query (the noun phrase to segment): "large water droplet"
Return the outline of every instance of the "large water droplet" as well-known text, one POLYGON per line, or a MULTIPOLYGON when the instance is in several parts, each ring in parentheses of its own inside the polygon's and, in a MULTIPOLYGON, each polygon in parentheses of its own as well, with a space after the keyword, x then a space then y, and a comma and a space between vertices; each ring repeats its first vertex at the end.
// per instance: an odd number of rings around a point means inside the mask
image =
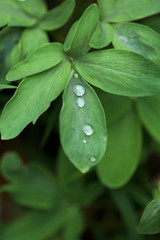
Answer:
POLYGON ((84 108, 85 102, 85 101, 82 97, 78 97, 76 102, 78 107, 82 108, 83 106, 84 108))
POLYGON ((74 75, 74 78, 78 79, 76 78, 78 78, 78 74, 76 72, 74 75))
POLYGON ((83 86, 81 85, 76 85, 75 87, 74 85, 73 92, 78 96, 83 96, 85 94, 85 90, 83 86))
POLYGON ((88 136, 92 135, 94 131, 91 125, 89 124, 84 124, 83 128, 82 129, 84 133, 88 136))
POLYGON ((92 163, 96 162, 96 157, 94 156, 91 157, 91 162, 94 162, 92 163))

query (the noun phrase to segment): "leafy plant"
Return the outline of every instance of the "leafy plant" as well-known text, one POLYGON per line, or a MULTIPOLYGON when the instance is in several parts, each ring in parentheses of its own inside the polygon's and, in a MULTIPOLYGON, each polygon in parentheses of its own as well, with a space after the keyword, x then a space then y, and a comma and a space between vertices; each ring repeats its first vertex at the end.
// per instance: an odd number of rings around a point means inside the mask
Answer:
MULTIPOLYGON (((34 146, 35 156, 30 158, 43 159, 36 162, 31 161, 24 166, 21 159, 15 152, 3 154, 1 162, 1 175, 10 182, 1 186, 1 192, 8 192, 13 200, 21 206, 24 216, 7 226, 2 224, 1 239, 6 240, 11 238, 16 240, 29 239, 37 240, 55 238, 69 240, 81 239, 81 235, 84 230, 85 224, 83 209, 109 194, 118 208, 128 230, 129 239, 142 239, 144 238, 133 230, 138 223, 133 201, 140 207, 145 207, 151 199, 149 195, 151 187, 142 199, 138 197, 140 190, 129 182, 137 168, 145 172, 143 167, 153 150, 159 157, 160 129, 159 125, 160 63, 160 34, 155 30, 151 15, 160 13, 160 2, 156 0, 152 1, 144 0, 140 1, 136 0, 98 0, 97 3, 89 4, 78 19, 77 5, 81 6, 81 1, 65 0, 57 6, 42 0, 0 0, 0 59, 1 63, 0 72, 0 87, 2 96, 1 105, 0 129, 2 140, 7 140, 22 136, 31 128, 28 124, 37 122, 38 129, 35 135, 39 136, 41 130, 40 121, 46 128, 41 144, 44 146, 49 143, 50 136, 56 131, 55 138, 57 133, 57 122, 59 117, 59 134, 63 151, 56 140, 55 148, 59 148, 59 152, 53 148, 52 153, 56 160, 57 168, 46 155, 39 156, 39 150, 35 150, 34 140, 30 139, 29 146, 34 146), (69 31, 64 41, 59 42, 54 36, 60 32, 64 35, 62 26, 69 20, 73 12, 72 20, 68 26, 69 31), (10 92, 16 88, 15 93, 11 96, 10 92), (123 200, 126 205, 126 210, 123 206, 123 200), (89 174, 81 175, 90 170, 89 174), (58 97, 63 91, 63 97, 58 97), (48 166, 43 163, 48 160, 48 166), (61 111, 59 111, 62 100, 62 104, 61 111), (50 172, 47 167, 52 168, 50 172), (95 168, 98 180, 95 175, 95 168)), ((157 200, 153 200, 147 207, 137 228, 138 232, 144 234, 160 233, 158 208, 159 204, 159 194, 157 200)), ((106 235, 97 226, 94 239, 105 239, 106 235)), ((118 237, 113 234, 113 239, 127 239, 123 234, 118 237)), ((137 182, 146 178, 143 174, 139 177, 137 172, 137 182)), ((33 129, 30 137, 35 139, 33 129)))

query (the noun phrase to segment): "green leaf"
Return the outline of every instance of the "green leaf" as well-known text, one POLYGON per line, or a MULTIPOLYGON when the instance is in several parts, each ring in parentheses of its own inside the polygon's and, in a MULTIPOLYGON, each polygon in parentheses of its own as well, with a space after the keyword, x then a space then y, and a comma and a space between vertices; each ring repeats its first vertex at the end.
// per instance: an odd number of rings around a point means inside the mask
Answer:
POLYGON ((88 52, 90 48, 89 46, 89 42, 96 28, 99 18, 99 12, 98 8, 96 4, 93 4, 87 8, 78 22, 72 26, 68 34, 64 44, 64 50, 69 54, 73 56, 79 56, 84 55, 88 52), (90 26, 89 28, 88 26, 88 22, 90 26))
POLYGON ((113 34, 113 30, 110 24, 101 22, 100 20, 94 33, 95 34, 93 34, 89 44, 91 47, 97 49, 105 47, 109 45, 112 40, 113 34))
POLYGON ((6 191, 10 193, 14 201, 21 205, 35 208, 40 209, 47 209, 58 203, 60 196, 57 184, 55 180, 49 171, 39 164, 33 162, 27 166, 23 166, 20 157, 16 153, 12 152, 10 153, 6 153, 2 158, 1 165, 1 169, 2 175, 8 179, 9 183, 1 187, 1 191, 6 191))
MULTIPOLYGON (((147 0, 140 0, 142 1, 136 0, 117 0, 114 6, 111 10, 111 11, 107 13, 106 20, 112 22, 118 22, 131 21, 143 18, 154 14, 159 13, 160 9, 160 1, 158 0, 151 0, 153 1, 147 0)), ((106 0, 106 4, 107 6, 107 2, 106 0)))
POLYGON ((98 4, 100 11, 101 20, 104 22, 106 19, 109 13, 113 8, 117 0, 108 0, 110 1, 106 0, 108 1, 104 0, 98 0, 98 4))
POLYGON ((0 84, 0 90, 5 89, 15 89, 17 87, 15 86, 3 84, 0 84))
POLYGON ((75 0, 65 0, 63 3, 49 11, 45 14, 41 20, 40 24, 40 28, 44 30, 54 30, 59 28, 65 24, 69 19, 74 9, 75 5, 75 0))
POLYGON ((20 36, 21 36, 21 32, 22 30, 18 28, 7 27, 0 31, 0 70, 0 83, 3 84, 7 85, 9 83, 4 79, 6 79, 6 75, 8 71, 10 66, 11 66, 11 62, 15 64, 17 63, 17 58, 19 58, 19 54, 15 54, 17 53, 15 51, 18 45, 17 42, 19 42, 20 36), (15 59, 12 58, 16 57, 15 58, 15 59))
POLYGON ((53 67, 54 66, 61 62, 64 57, 65 59, 65 56, 63 50, 63 45, 59 43, 48 43, 40 47, 32 53, 29 57, 29 58, 24 61, 19 63, 12 68, 8 73, 7 75, 7 79, 8 81, 12 81, 20 79, 43 71, 53 67))
POLYGON ((1 0, 0 3, 0 17, 1 15, 0 22, 0 27, 1 27, 8 24, 10 26, 33 26, 37 21, 36 19, 31 16, 28 15, 24 12, 23 11, 19 5, 18 1, 10 0, 1 0))
POLYGON ((106 147, 107 134, 106 131, 105 118, 102 106, 101 106, 100 102, 92 88, 76 73, 73 76, 73 70, 71 75, 70 80, 64 92, 63 101, 63 105, 60 116, 60 132, 62 145, 66 154, 74 165, 81 171, 84 172, 88 171, 90 167, 94 166, 100 161, 104 154, 106 147))
POLYGON ((42 45, 49 42, 48 36, 45 32, 38 28, 28 28, 23 31, 20 41, 21 47, 21 59, 23 60, 29 57, 33 51, 34 51, 42 45))
POLYGON ((35 75, 24 79, 19 86, 15 94, 11 100, 7 104, 2 112, 1 118, 0 123, 1 121, 1 135, 3 139, 10 139, 15 137, 31 122, 35 123, 37 119, 43 112, 47 110, 50 105, 51 101, 53 101, 61 92, 64 88, 70 73, 70 63, 66 60, 55 67, 51 69, 40 74, 35 75))
POLYGON ((39 18, 43 17, 43 16, 46 12, 47 11, 47 7, 46 4, 44 0, 20 0, 18 1, 16 0, 22 10, 27 13, 27 15, 31 16, 35 18, 39 18))
POLYGON ((69 214, 69 210, 65 208, 61 208, 61 209, 58 207, 48 211, 31 211, 24 216, 5 226, 3 228, 1 232, 1 240, 11 239, 14 240, 43 240, 58 233, 61 229, 63 229, 66 222, 67 216, 69 214))
POLYGON ((144 211, 139 224, 136 230, 141 234, 155 234, 160 233, 160 200, 152 200, 147 206, 144 211))
POLYGON ((131 107, 132 101, 131 99, 126 97, 109 94, 99 89, 95 92, 97 92, 97 96, 98 95, 104 109, 105 115, 106 113, 107 124, 109 124, 115 122, 119 118, 131 107))
POLYGON ((160 126, 159 122, 160 116, 160 95, 156 95, 156 96, 141 98, 136 101, 137 105, 137 109, 141 120, 147 130, 151 135, 153 138, 159 142, 160 142, 160 126))
POLYGON ((81 212, 78 208, 74 207, 73 206, 70 210, 64 231, 63 236, 65 237, 62 239, 67 240, 77 240, 81 239, 81 235, 84 229, 85 225, 84 226, 84 221, 83 216, 81 212))
POLYGON ((106 50, 94 52, 90 53, 85 56, 81 57, 75 61, 75 65, 76 69, 83 78, 90 83, 98 87, 107 92, 119 95, 130 96, 145 96, 154 95, 160 93, 160 71, 155 64, 147 60, 138 54, 130 52, 123 50, 119 50, 109 49, 111 50, 106 50))
POLYGON ((98 166, 98 175, 102 183, 107 186, 111 188, 117 188, 122 186, 127 183, 132 176, 136 169, 139 161, 142 141, 141 130, 140 124, 135 113, 132 108, 122 116, 117 121, 112 124, 108 126, 108 134, 109 136, 107 149, 105 154, 102 160, 98 166))
POLYGON ((160 35, 151 29, 143 25, 135 23, 125 23, 121 24, 117 24, 113 25, 114 31, 114 33, 113 44, 116 49, 120 49, 132 51, 137 53, 150 60, 154 62, 159 66, 160 66, 160 35))

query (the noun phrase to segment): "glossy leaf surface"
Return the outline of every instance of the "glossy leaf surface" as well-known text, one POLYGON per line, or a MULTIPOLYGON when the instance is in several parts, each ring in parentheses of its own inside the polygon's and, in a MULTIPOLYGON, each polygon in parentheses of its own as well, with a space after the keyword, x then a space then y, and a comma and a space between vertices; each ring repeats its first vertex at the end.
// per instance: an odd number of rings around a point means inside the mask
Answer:
POLYGON ((144 211, 139 224, 137 228, 137 231, 142 234, 155 234, 160 233, 160 200, 152 200, 147 206, 144 211))
POLYGON ((89 46, 89 42, 96 28, 99 18, 99 12, 98 8, 96 4, 93 4, 87 8, 78 22, 72 26, 68 34, 64 44, 64 50, 69 54, 76 57, 79 56, 86 54, 90 48, 89 46), (88 27, 88 24, 90 24, 90 27, 88 27))
POLYGON ((155 64, 149 61, 138 54, 122 50, 118 50, 110 49, 111 50, 106 50, 94 52, 90 53, 85 56, 81 57, 75 61, 75 65, 76 69, 83 78, 90 83, 98 87, 107 92, 119 95, 130 96, 147 96, 156 94, 160 93, 160 71, 155 64))
POLYGON ((113 35, 113 31, 111 25, 107 23, 104 23, 100 21, 99 22, 95 31, 90 41, 89 45, 93 48, 97 49, 102 48, 108 46, 111 41, 112 41, 113 35))
MULTIPOLYGON (((153 1, 147 0, 140 0, 142 1, 136 0, 117 0, 114 6, 111 10, 106 17, 107 22, 108 21, 115 22, 120 22, 131 21, 143 18, 154 14, 159 13, 160 9, 160 1, 158 0, 151 0, 153 1)), ((106 0, 106 4, 107 6, 107 2, 106 0)))
POLYGON ((59 95, 64 88, 70 73, 70 64, 68 61, 64 61, 52 69, 51 69, 40 74, 35 75, 24 79, 19 86, 15 94, 12 99, 8 102, 3 111, 1 117, 1 135, 3 139, 10 139, 15 137, 31 122, 35 123, 38 117, 49 107, 51 102, 59 95))
POLYGON ((45 14, 41 20, 40 25, 41 29, 46 30, 54 30, 59 28, 65 24, 67 22, 71 15, 74 9, 75 5, 75 0, 67 0, 63 2, 63 3, 49 11, 45 14))
POLYGON ((132 108, 122 116, 117 121, 112 124, 108 126, 108 134, 109 136, 107 149, 105 154, 102 160, 98 166, 98 175, 102 183, 107 186, 111 188, 117 188, 122 186, 127 183, 133 174, 136 169, 140 157, 141 145, 142 138, 140 124, 135 113, 132 108))
POLYGON ((63 47, 62 44, 58 43, 48 43, 35 50, 29 57, 29 58, 24 61, 19 63, 12 68, 8 73, 7 75, 7 79, 8 81, 12 81, 20 79, 43 71, 48 69, 56 65, 61 62, 64 57, 63 47))
POLYGON ((60 132, 62 145, 66 154, 72 162, 80 171, 85 172, 89 170, 89 168, 97 164, 101 159, 104 154, 106 147, 107 134, 106 131, 105 118, 103 110, 99 100, 92 88, 79 76, 73 75, 70 80, 65 90, 63 98, 63 105, 60 116, 60 132), (79 87, 82 91, 83 95, 79 96, 76 94, 75 89, 79 87), (81 103, 85 104, 82 107, 81 103))
POLYGON ((119 49, 131 51, 135 52, 150 60, 154 62, 159 66, 160 66, 160 35, 151 29, 143 25, 135 23, 125 23, 121 24, 117 24, 113 25, 114 31, 114 33, 113 44, 116 49, 119 49))
POLYGON ((145 127, 154 139, 155 138, 159 143, 160 141, 160 126, 159 122, 160 116, 160 95, 156 95, 156 96, 141 98, 137 100, 137 107, 140 118, 145 127))

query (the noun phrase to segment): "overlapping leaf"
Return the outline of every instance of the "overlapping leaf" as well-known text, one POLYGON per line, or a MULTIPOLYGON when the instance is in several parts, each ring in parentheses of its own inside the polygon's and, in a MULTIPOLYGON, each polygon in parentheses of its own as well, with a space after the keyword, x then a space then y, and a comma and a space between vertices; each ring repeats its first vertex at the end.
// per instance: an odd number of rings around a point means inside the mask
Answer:
POLYGON ((50 105, 51 101, 53 101, 61 92, 63 90, 70 73, 70 64, 66 59, 58 65, 51 69, 35 75, 24 79, 19 86, 15 94, 12 99, 8 102, 3 111, 1 117, 0 121, 1 125, 1 135, 3 139, 10 139, 16 137, 24 128, 26 126, 31 122, 35 123, 37 119, 50 105))
POLYGON ((145 96, 154 95, 160 93, 160 71, 155 64, 149 61, 138 54, 123 50, 117 50, 112 49, 108 50, 104 50, 90 53, 82 57, 78 58, 75 62, 75 68, 84 79, 90 83, 98 87, 107 92, 120 95, 127 96, 145 96))

